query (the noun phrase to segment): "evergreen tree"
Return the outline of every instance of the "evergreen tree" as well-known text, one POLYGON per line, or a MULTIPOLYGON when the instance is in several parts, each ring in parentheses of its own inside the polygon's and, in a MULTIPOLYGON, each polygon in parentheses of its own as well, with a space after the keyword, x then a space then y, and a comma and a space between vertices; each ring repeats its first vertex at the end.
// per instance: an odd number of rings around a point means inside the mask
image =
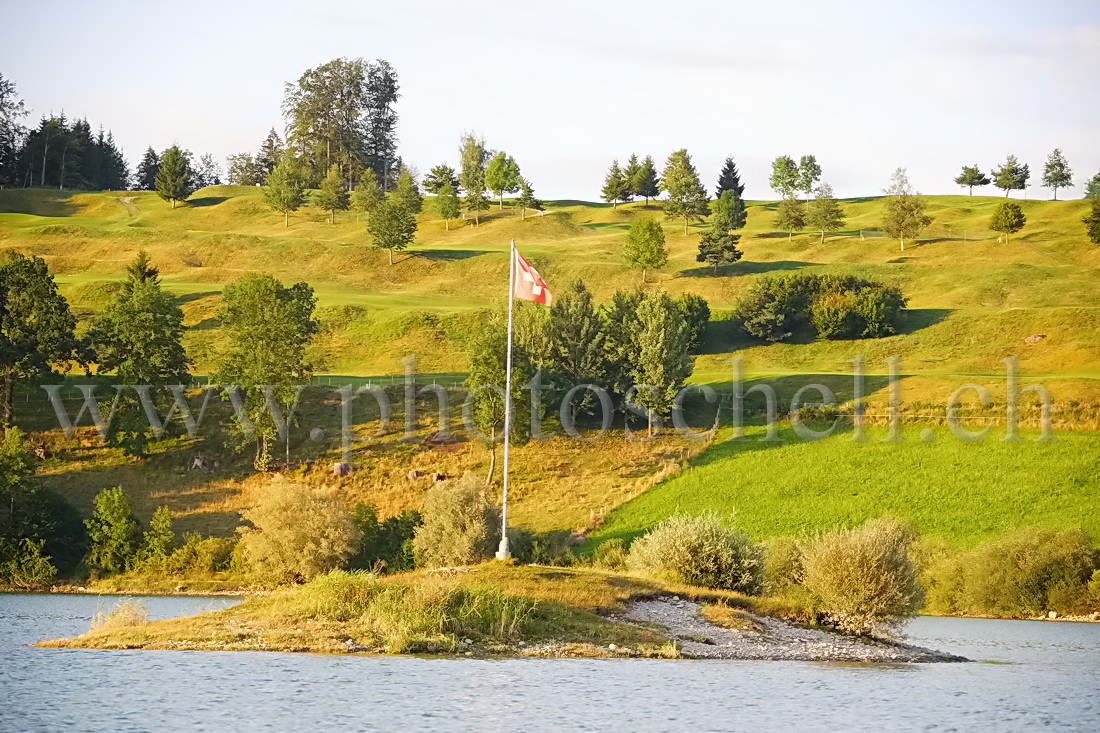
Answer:
POLYGON ((122 572, 136 558, 141 539, 141 526, 134 514, 128 498, 120 486, 100 491, 95 497, 93 514, 85 523, 88 533, 90 548, 87 560, 89 566, 101 572, 122 572))
POLYGON ((364 213, 369 215, 376 205, 382 201, 384 197, 379 187, 376 175, 373 170, 368 168, 361 175, 358 184, 351 194, 350 199, 350 208, 358 213, 364 213))
POLYGON ((776 158, 772 164, 772 173, 769 180, 770 187, 784 199, 792 197, 800 187, 801 179, 799 167, 792 158, 785 154, 776 158))
POLYGON ((257 176, 262 180, 273 171, 285 152, 285 148, 282 140, 273 127, 261 144, 254 160, 257 176))
POLYGON ((1026 223, 1026 218, 1019 204, 1012 201, 1004 201, 999 203, 990 220, 990 229, 1005 234, 1005 242, 1009 242, 1009 236, 1021 230, 1026 223))
POLYGON ((156 179, 160 166, 160 158, 150 146, 144 154, 135 172, 135 189, 149 191, 155 190, 156 184, 156 179))
POLYGON ((527 209, 532 209, 538 211, 542 210, 543 206, 541 201, 535 197, 531 183, 526 179, 521 179, 519 195, 515 204, 521 208, 521 219, 525 219, 525 214, 527 209))
MULTIPOLYGON (((577 384, 600 384, 606 375, 607 365, 602 320, 590 294, 582 280, 577 280, 555 298, 549 312, 550 356, 549 365, 555 379, 563 384, 562 393, 577 384)), ((572 401, 571 410, 574 420, 579 412, 588 412, 597 402, 596 396, 585 389, 572 401)))
POLYGON ((1084 183, 1085 191, 1084 199, 1093 199, 1100 198, 1100 173, 1097 173, 1090 179, 1084 183))
POLYGON ((919 193, 912 188, 904 168, 898 168, 893 175, 891 186, 884 191, 887 195, 881 226, 883 231, 889 236, 899 239, 903 252, 905 239, 916 238, 933 220, 925 214, 925 202, 919 193))
POLYGON ((629 194, 630 187, 628 181, 619 165, 617 160, 614 160, 606 176, 601 195, 604 201, 609 203, 613 203, 613 208, 617 208, 617 203, 629 194))
POLYGON ((459 198, 456 193, 454 185, 450 181, 445 181, 436 193, 436 205, 439 216, 445 220, 445 227, 449 232, 449 224, 450 220, 457 218, 461 215, 461 204, 459 198))
POLYGON ((279 162, 274 169, 266 178, 262 193, 265 203, 277 212, 284 213, 284 226, 289 227, 289 213, 298 210, 306 201, 308 197, 303 173, 295 160, 292 156, 286 155, 279 162))
POLYGON ((803 203, 792 195, 787 195, 780 202, 777 208, 776 226, 781 230, 788 231, 790 241, 793 237, 793 231, 801 231, 805 226, 805 215, 803 203))
POLYGON ((456 195, 460 187, 453 168, 444 164, 440 164, 432 168, 424 179, 423 184, 424 189, 430 193, 434 194, 438 194, 445 184, 450 183, 453 191, 456 195))
POLYGON ((1057 201, 1057 189, 1072 187, 1072 172, 1065 157, 1060 149, 1055 149, 1050 155, 1045 163, 1042 181, 1042 186, 1053 189, 1053 198, 1057 201))
POLYGON ((389 195, 404 201, 407 209, 413 214, 417 214, 422 211, 423 203, 423 199, 420 193, 419 188, 415 179, 411 172, 406 169, 399 174, 395 187, 389 195))
MULTIPOLYGON (((704 232, 700 239, 696 261, 712 265, 716 275, 719 265, 731 264, 741 259, 742 253, 738 247, 741 235, 733 234, 729 229, 716 227, 704 232)), ((728 190, 724 193, 732 193, 732 190, 728 190)))
POLYGON ((685 293, 675 300, 676 305, 683 315, 689 332, 689 348, 692 353, 698 353, 698 349, 702 344, 707 325, 710 320, 711 312, 707 301, 700 296, 692 293, 685 293))
POLYGON ((973 195, 973 187, 987 185, 991 182, 990 178, 983 174, 976 164, 972 166, 963 166, 961 174, 953 180, 955 183, 969 189, 969 195, 973 195))
POLYGON ((744 186, 741 181, 737 167, 732 157, 727 157, 719 176, 715 194, 716 198, 720 198, 725 191, 732 191, 739 198, 743 197, 744 186))
POLYGON ((189 161, 189 155, 174 145, 163 152, 160 161, 160 165, 155 180, 155 190, 161 198, 170 202, 174 209, 177 202, 186 200, 193 190, 192 185, 192 173, 189 161))
POLYGON ((407 200, 393 192, 374 208, 368 220, 368 229, 375 247, 387 250, 389 255, 389 263, 393 265, 393 251, 404 251, 414 240, 417 229, 416 217, 408 208, 407 200))
POLYGON ((671 154, 667 162, 661 178, 661 189, 667 192, 668 196, 664 209, 666 216, 673 218, 683 218, 685 235, 688 233, 689 222, 701 220, 710 214, 709 203, 706 191, 685 148, 671 154))
POLYGON ((993 181, 995 186, 1004 190, 1006 199, 1011 190, 1022 190, 1026 187, 1030 174, 1028 164, 1019 164, 1014 155, 1009 155, 1004 164, 998 169, 992 170, 993 181))
POLYGON ((639 169, 636 179, 631 182, 631 188, 635 195, 644 197, 645 201, 644 207, 648 208, 649 199, 655 198, 660 192, 658 175, 653 160, 651 156, 646 156, 639 169))
POLYGON ((813 191, 816 184, 820 179, 822 171, 816 160, 816 157, 812 155, 801 156, 798 168, 798 189, 805 193, 808 199, 813 191))
POLYGON ((675 397, 691 374, 693 366, 689 351, 691 334, 682 312, 666 293, 656 291, 642 296, 636 309, 632 339, 636 356, 631 372, 634 384, 647 386, 635 392, 634 402, 647 410, 649 415, 648 434, 653 435, 652 418, 653 414, 668 415, 675 397))
POLYGON ((519 167, 512 157, 503 152, 499 152, 488 164, 485 174, 485 184, 499 199, 499 208, 503 209, 503 194, 517 192, 521 178, 519 167))
POLYGON ((24 102, 18 95, 15 84, 0 74, 0 188, 9 185, 15 185, 19 180, 19 154, 28 131, 20 121, 28 114, 24 102))
POLYGON ((349 197, 343 179, 337 166, 333 165, 321 183, 319 189, 312 202, 315 206, 330 213, 330 223, 334 223, 335 211, 347 210, 349 206, 349 197))
POLYGON ((632 200, 639 194, 637 190, 642 172, 642 165, 639 161, 636 154, 632 153, 628 160, 626 165, 622 168, 622 173, 626 186, 626 192, 629 198, 625 200, 632 200))
POLYGON ((715 229, 734 230, 743 228, 747 221, 747 210, 744 202, 734 189, 726 189, 714 203, 714 215, 713 224, 715 229))
POLYGON ((821 232, 821 242, 824 242, 825 233, 840 230, 845 226, 845 219, 843 209, 834 197, 832 187, 824 182, 817 190, 815 199, 809 203, 806 222, 808 226, 821 232))
POLYGON ((465 200, 467 211, 474 213, 476 227, 479 223, 479 213, 489 208, 489 203, 484 195, 487 155, 483 140, 471 133, 467 133, 462 138, 460 149, 461 157, 460 183, 462 188, 466 193, 465 200))
POLYGON ((1082 220, 1085 225, 1088 238, 1094 244, 1100 244, 1100 197, 1095 197, 1091 199, 1091 211, 1082 220))
POLYGON ((655 219, 647 217, 634 220, 626 236, 626 245, 624 251, 624 256, 629 266, 634 269, 641 269, 643 273, 642 283, 646 283, 646 274, 649 269, 661 268, 667 263, 668 257, 663 229, 655 219))

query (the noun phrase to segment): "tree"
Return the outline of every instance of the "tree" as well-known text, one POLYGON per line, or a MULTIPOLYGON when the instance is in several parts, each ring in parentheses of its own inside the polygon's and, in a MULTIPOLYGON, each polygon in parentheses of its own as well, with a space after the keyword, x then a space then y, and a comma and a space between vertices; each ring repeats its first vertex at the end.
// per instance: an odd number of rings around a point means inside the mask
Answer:
POLYGON ((308 197, 304 176, 296 160, 291 155, 286 155, 279 161, 274 170, 265 178, 265 185, 262 191, 264 201, 276 212, 284 213, 284 226, 289 227, 289 213, 298 210, 306 201, 308 197))
POLYGON ((251 155, 247 153, 241 153, 236 155, 232 155, 227 158, 227 180, 230 185, 253 186, 261 185, 264 181, 258 165, 251 155))
POLYGON ((1085 199, 1095 199, 1100 198, 1100 173, 1097 173, 1088 181, 1084 183, 1085 189, 1085 199))
POLYGON ((136 190, 146 190, 151 191, 156 189, 156 180, 160 166, 160 158, 152 147, 148 147, 136 170, 134 185, 136 190))
MULTIPOLYGON (((741 259, 742 253, 737 246, 740 240, 740 235, 734 234, 727 229, 714 228, 705 232, 700 239, 696 261, 704 262, 713 266, 716 275, 719 265, 731 264, 741 259)), ((732 193, 730 189, 724 193, 732 193)))
POLYGON ((808 199, 821 175, 821 169, 813 155, 807 155, 801 157, 798 169, 798 188, 806 194, 808 199))
POLYGON ((49 373, 51 364, 78 358, 81 351, 80 343, 74 335, 75 320, 64 297, 58 293, 56 284, 44 260, 36 256, 28 257, 10 249, 5 260, 0 261, 0 374, 3 381, 3 423, 6 433, 13 426, 14 388, 18 381, 49 373))
POLYGON ((490 558, 500 539, 500 510, 489 498, 489 484, 472 473, 468 473, 459 478, 435 483, 424 496, 423 524, 416 529, 413 545, 417 565, 421 567, 448 567, 473 564, 490 558))
POLYGON ((642 269, 643 275, 642 282, 646 283, 646 274, 648 269, 662 267, 667 263, 668 257, 663 230, 659 222, 650 217, 638 218, 633 222, 626 236, 626 245, 624 251, 624 255, 629 266, 635 269, 642 269))
POLYGON ((18 97, 15 84, 0 74, 0 187, 15 184, 19 177, 18 171, 19 153, 27 133, 26 129, 20 122, 27 114, 24 101, 18 97))
MULTIPOLYGON (((295 385, 308 384, 313 370, 306 358, 306 350, 317 330, 317 324, 313 319, 316 299, 312 288, 303 281, 287 287, 270 275, 250 272, 223 289, 223 305, 218 315, 229 342, 211 380, 216 383, 240 386, 244 391, 243 407, 254 429, 251 435, 247 434, 238 422, 234 448, 241 449, 255 441, 256 447, 254 465, 257 470, 267 470, 270 465, 270 443, 281 430, 267 410, 264 395, 256 387, 271 386, 274 399, 289 407, 297 397, 295 385)), ((289 424, 280 435, 289 443, 289 424)))
POLYGON ((1007 244, 1009 235, 1020 231, 1026 223, 1026 218, 1019 204, 1012 201, 1002 201, 998 205, 990 219, 990 228, 1005 235, 1007 244))
POLYGON ((174 209, 177 202, 186 200, 193 190, 192 183, 193 176, 189 160, 190 155, 174 145, 164 151, 160 159, 160 165, 155 178, 155 190, 161 198, 170 202, 174 209))
POLYGON ((1042 186, 1053 189, 1054 200, 1057 200, 1057 189, 1062 188, 1069 188, 1072 184, 1072 172, 1065 157, 1060 149, 1055 149, 1050 155, 1045 163, 1042 181, 1042 186))
POLYGON ((821 242, 824 242, 825 233, 840 230, 845 226, 845 219, 843 209, 833 196, 833 190, 829 184, 823 183, 817 190, 815 199, 809 203, 808 208, 807 225, 812 229, 821 231, 821 242))
POLYGON ((1001 167, 992 171, 993 181, 995 186, 1004 190, 1006 199, 1011 190, 1022 190, 1026 187, 1030 172, 1027 164, 1019 164, 1014 155, 1009 155, 1001 167))
POLYGON ((120 486, 100 491, 94 498, 94 509, 91 517, 85 521, 90 545, 87 564, 98 570, 108 572, 121 572, 134 559, 140 546, 141 536, 141 525, 134 515, 128 498, 120 486))
POLYGON ((642 165, 638 160, 637 155, 632 153, 626 164, 622 169, 622 173, 626 187, 627 200, 633 200, 636 195, 638 195, 636 188, 640 181, 640 176, 642 172, 642 165))
POLYGON ((691 221, 698 221, 709 215, 709 203, 706 191, 701 182, 697 172, 685 148, 671 154, 667 162, 661 178, 661 189, 669 194, 664 208, 665 214, 671 218, 683 218, 685 235, 688 233, 688 226, 691 221))
POLYGON ((801 231, 805 226, 805 215, 803 203, 792 195, 786 195, 779 203, 777 209, 776 225, 779 229, 788 231, 790 241, 793 237, 793 231, 801 231))
POLYGON ((630 186, 628 181, 619 165, 617 160, 614 160, 607 173, 601 195, 604 201, 609 203, 613 203, 613 208, 616 208, 619 201, 626 200, 630 194, 630 186))
POLYGON ((969 195, 973 196, 973 186, 983 186, 987 185, 991 182, 990 178, 983 174, 976 164, 972 166, 963 166, 961 174, 954 179, 955 184, 969 188, 969 195))
POLYGON ((471 133, 465 133, 462 138, 460 147, 461 159, 460 183, 462 188, 466 193, 466 207, 468 211, 474 213, 476 227, 479 223, 479 212, 489 209, 489 205, 484 195, 486 174, 485 169, 487 157, 484 140, 471 133))
POLYGON ((257 171, 258 178, 262 180, 273 171, 285 153, 285 148, 282 140, 273 127, 261 144, 254 161, 257 171))
POLYGON ((881 226, 883 231, 889 236, 899 239, 903 252, 905 240, 917 237, 933 220, 925 214, 925 202, 920 193, 912 188, 904 168, 898 168, 893 175, 891 186, 883 191, 887 194, 881 226))
POLYGON ((450 183, 455 194, 457 194, 459 187, 459 183, 456 177, 454 169, 444 164, 440 164, 432 168, 424 179, 423 184, 424 189, 430 193, 437 195, 445 184, 450 183))
MULTIPOLYGON (((580 384, 600 384, 608 371, 602 320, 590 293, 582 280, 577 280, 564 292, 555 297, 549 312, 550 358, 549 365, 555 378, 563 381, 563 391, 580 384)), ((573 401, 570 409, 575 420, 578 412, 589 410, 598 400, 590 390, 582 390, 573 401)))
POLYGON ((175 533, 172 528, 172 512, 165 506, 160 506, 154 512, 150 521, 150 529, 144 532, 140 548, 138 554, 142 560, 164 560, 172 553, 175 543, 175 533))
POLYGON ((437 190, 436 197, 436 205, 439 216, 445 220, 445 227, 449 232, 449 224, 450 220, 457 218, 461 215, 461 204, 454 187, 448 180, 437 190))
POLYGON ((776 158, 772 164, 772 173, 769 180, 770 187, 780 194, 781 198, 792 198, 800 186, 801 178, 799 168, 792 158, 785 154, 776 158))
POLYGON ((690 332, 682 312, 665 292, 656 291, 645 295, 638 302, 635 318, 635 326, 631 335, 636 356, 631 373, 634 384, 642 386, 634 395, 634 402, 646 409, 649 415, 648 432, 652 436, 652 414, 668 414, 674 398, 692 372, 692 360, 689 354, 690 332))
POLYGON ((499 197, 499 208, 503 209, 503 193, 513 193, 518 190, 521 178, 519 167, 512 157, 503 152, 499 152, 488 164, 485 174, 485 184, 493 193, 499 197))
POLYGON ((1082 219, 1086 227, 1086 232, 1091 243, 1100 244, 1100 198, 1093 198, 1091 201, 1091 212, 1082 219))
POLYGON ((525 214, 527 209, 532 209, 540 212, 543 208, 542 202, 536 198, 530 181, 526 179, 521 179, 520 186, 519 196, 516 201, 516 205, 520 207, 521 211, 521 220, 525 219, 525 214))
POLYGON ((209 186, 221 185, 222 181, 220 168, 211 154, 204 154, 199 158, 199 163, 194 172, 194 188, 199 189, 209 186))
POLYGON ((408 210, 413 214, 417 214, 422 211, 423 201, 420 191, 415 178, 411 172, 404 168, 398 177, 394 188, 389 195, 404 202, 408 210))
POLYGON ((321 183, 319 189, 312 202, 316 206, 322 210, 330 212, 330 223, 334 223, 334 217, 337 210, 346 210, 349 205, 349 197, 342 177, 337 166, 333 165, 321 183))
POLYGON ((393 251, 404 251, 414 240, 417 229, 417 223, 414 214, 409 210, 407 201, 391 193, 387 198, 376 206, 369 217, 368 228, 374 246, 380 249, 387 249, 389 256, 389 263, 393 265, 393 251))
POLYGON ((714 211, 713 224, 716 229, 734 230, 743 228, 747 221, 747 211, 744 202, 734 189, 726 189, 714 203, 714 211))
POLYGON ((676 304, 683 316, 689 332, 689 347, 693 353, 697 352, 702 343, 711 314, 709 306, 706 300, 700 296, 692 293, 685 293, 675 300, 676 304))
POLYGON ((639 169, 636 179, 630 183, 631 188, 636 196, 644 197, 645 201, 644 207, 648 209, 648 203, 650 198, 655 198, 659 193, 659 180, 652 156, 646 156, 639 169))
POLYGON ((370 214, 377 205, 383 200, 384 196, 379 187, 376 175, 373 170, 368 168, 361 175, 358 184, 350 195, 350 208, 358 213, 370 214))
POLYGON ((733 158, 727 156, 719 176, 715 194, 716 198, 720 198, 724 192, 729 191, 733 192, 739 198, 743 197, 744 186, 741 182, 739 172, 733 158))

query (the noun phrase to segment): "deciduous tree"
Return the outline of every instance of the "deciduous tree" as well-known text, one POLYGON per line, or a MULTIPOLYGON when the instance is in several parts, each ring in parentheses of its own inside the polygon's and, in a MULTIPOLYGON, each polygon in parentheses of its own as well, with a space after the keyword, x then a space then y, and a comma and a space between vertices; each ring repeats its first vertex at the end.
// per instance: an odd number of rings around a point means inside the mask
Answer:
POLYGON ((1011 190, 1022 190, 1026 187, 1030 174, 1028 165, 1019 163, 1014 155, 1009 155, 1000 168, 992 171, 993 181, 995 186, 1004 190, 1006 199, 1011 190))
POLYGON ((1091 211, 1082 220, 1085 225, 1088 238, 1094 244, 1100 244, 1100 198, 1093 198, 1091 201, 1091 211))
POLYGON ((638 218, 633 222, 627 234, 624 256, 629 266, 635 269, 641 269, 643 273, 642 283, 645 283, 648 269, 656 269, 662 267, 667 263, 668 257, 663 230, 659 222, 650 217, 638 218))
POLYGON ((369 214, 384 197, 379 187, 376 175, 373 170, 368 168, 360 176, 358 184, 350 195, 350 208, 357 212, 357 221, 360 213, 369 214))
POLYGON ((1026 217, 1018 203, 1011 201, 1004 201, 999 203, 990 220, 990 229, 1004 233, 1007 244, 1010 235, 1020 231, 1026 223, 1026 217))
POLYGON ((289 213, 298 210, 307 200, 306 184, 305 177, 296 160, 291 155, 286 155, 281 159, 272 172, 266 178, 262 193, 264 200, 273 210, 284 214, 284 226, 289 227, 289 213))
POLYGON ((793 237, 793 231, 801 231, 805 226, 805 213, 803 203, 792 195, 786 195, 779 203, 777 208, 776 225, 779 229, 788 231, 790 241, 793 237))
POLYGON ((389 263, 393 265, 393 251, 404 251, 414 240, 417 229, 416 216, 410 211, 406 200, 391 193, 372 210, 368 222, 368 229, 374 246, 388 251, 389 263))
POLYGON ((776 158, 772 164, 772 173, 769 180, 769 186, 784 198, 794 197, 795 192, 799 189, 801 181, 799 167, 790 156, 783 155, 776 158))
POLYGON ((334 223, 334 217, 337 210, 347 210, 349 206, 349 196, 343 178, 340 173, 338 166, 333 165, 321 183, 317 193, 314 197, 312 203, 319 208, 330 213, 330 223, 334 223))
POLYGON ((465 133, 462 138, 460 147, 461 161, 460 181, 461 187, 466 193, 465 200, 467 211, 474 214, 476 227, 479 223, 479 213, 489 208, 489 203, 484 195, 487 155, 484 140, 472 133, 465 133))
POLYGON ((883 231, 889 236, 899 239, 903 252, 905 240, 917 237, 931 222, 932 218, 925 214, 925 201, 918 191, 913 190, 904 168, 898 168, 893 175, 891 186, 883 191, 887 194, 881 226, 883 231))
POLYGON ((536 198, 530 181, 526 179, 521 179, 519 195, 516 201, 516 205, 520 207, 521 213, 521 219, 525 219, 525 214, 527 209, 532 209, 540 212, 543 208, 542 202, 536 198))
POLYGON ((461 215, 461 204, 454 187, 452 183, 446 181, 437 191, 435 200, 438 214, 445 220, 445 227, 449 232, 449 224, 450 220, 457 218, 461 215))
POLYGON ((459 192, 460 187, 454 169, 444 163, 433 167, 423 181, 423 186, 426 191, 433 194, 438 194, 445 184, 450 183, 455 194, 459 192))
POLYGON ((518 190, 521 178, 519 166, 512 157, 503 152, 499 152, 489 161, 485 174, 485 184, 499 199, 499 208, 503 209, 503 193, 513 193, 518 190))
POLYGON ((798 169, 799 190, 805 193, 808 199, 813 191, 816 184, 819 180, 822 172, 821 168, 813 155, 805 155, 801 157, 798 169))
POLYGON ((1053 198, 1057 201, 1057 189, 1072 187, 1072 172, 1066 159, 1060 149, 1055 149, 1048 158, 1045 164, 1042 179, 1042 186, 1053 189, 1053 198))
POLYGON ((840 230, 845 226, 845 219, 843 209, 834 197, 830 184, 824 183, 817 189, 815 199, 808 204, 807 224, 812 229, 821 231, 821 242, 824 242, 825 233, 840 230))
POLYGON ((404 202, 408 210, 414 215, 422 212, 423 202, 423 198, 420 193, 419 187, 411 171, 406 169, 401 172, 394 188, 389 195, 404 202))

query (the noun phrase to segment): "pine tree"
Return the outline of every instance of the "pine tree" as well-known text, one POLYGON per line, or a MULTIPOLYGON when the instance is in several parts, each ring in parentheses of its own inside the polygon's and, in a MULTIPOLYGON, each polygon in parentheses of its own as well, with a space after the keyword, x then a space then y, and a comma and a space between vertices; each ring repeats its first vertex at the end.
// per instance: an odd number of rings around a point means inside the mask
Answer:
POLYGON ((739 198, 743 197, 744 186, 741 182, 738 169, 732 157, 727 157, 719 176, 715 194, 716 198, 720 198, 725 191, 732 191, 739 198))
POLYGON ((809 203, 806 221, 808 226, 821 232, 821 242, 824 242, 825 233, 840 230, 845 226, 845 219, 843 209, 833 196, 833 190, 829 184, 823 183, 817 190, 815 199, 809 203))
POLYGON ((645 201, 644 207, 648 208, 649 199, 657 197, 660 191, 658 175, 651 155, 646 157, 640 166, 636 180, 631 183, 631 187, 635 195, 644 197, 645 201))
POLYGON ((333 165, 321 183, 319 189, 312 202, 317 208, 330 212, 330 223, 334 223, 335 212, 346 210, 349 206, 349 196, 337 165, 333 165))
POLYGON ((406 200, 391 193, 386 199, 376 206, 369 217, 368 229, 375 247, 388 250, 389 264, 393 265, 393 251, 404 251, 415 238, 417 223, 414 214, 410 211, 406 200))
POLYGON ((1091 199, 1091 212, 1082 219, 1086 229, 1086 233, 1090 241, 1094 244, 1100 244, 1100 197, 1095 197, 1091 199))
POLYGON ((734 189, 726 189, 714 203, 714 210, 713 225, 715 229, 734 230, 743 228, 747 221, 747 210, 744 202, 734 189))
POLYGON ((1045 163, 1042 181, 1042 186, 1053 189, 1053 198, 1057 201, 1057 189, 1062 188, 1069 188, 1072 184, 1072 172, 1065 157, 1060 149, 1055 149, 1050 155, 1045 163))
POLYGON ((643 273, 642 283, 646 283, 646 274, 648 270, 662 267, 668 262, 668 255, 665 243, 665 236, 660 224, 650 216, 634 220, 626 236, 626 245, 624 249, 624 256, 629 266, 635 269, 641 269, 643 273))
POLYGON ((462 189, 466 192, 465 201, 467 211, 473 213, 475 218, 475 226, 479 225, 479 213, 489 208, 489 203, 484 195, 485 187, 485 168, 487 155, 483 140, 471 133, 467 133, 462 138, 462 143, 460 147, 461 159, 460 182, 462 189))
POLYGON ((416 181, 411 172, 404 168, 398 177, 394 188, 389 195, 403 200, 407 208, 411 213, 416 214, 421 213, 423 206, 423 199, 416 181))
POLYGON ((638 160, 637 155, 632 153, 626 164, 622 169, 622 173, 625 183, 625 188, 628 198, 625 200, 633 200, 636 196, 640 195, 637 190, 639 183, 639 178, 642 172, 642 165, 638 160))
POLYGON ((142 159, 137 168, 135 174, 135 189, 150 191, 155 190, 156 185, 155 181, 160 167, 160 158, 150 146, 144 154, 142 159))
POLYGON ((155 190, 161 198, 170 202, 174 210, 177 202, 186 200, 192 191, 192 173, 187 154, 175 145, 169 148, 161 155, 159 168, 155 180, 155 190))
POLYGON ((1001 167, 992 171, 993 182, 996 187, 1004 190, 1006 199, 1011 190, 1024 190, 1030 175, 1028 164, 1019 164, 1014 155, 1009 155, 1001 167))
POLYGON ((357 212, 357 221, 360 213, 369 214, 384 197, 379 187, 376 175, 373 170, 368 168, 361 175, 358 184, 350 195, 350 208, 357 212))
POLYGON ((450 183, 454 193, 458 193, 460 187, 453 168, 444 164, 440 164, 431 169, 423 181, 423 188, 430 193, 437 195, 445 184, 450 183))
POLYGON ((772 164, 772 173, 769 180, 770 187, 784 199, 792 197, 799 188, 801 181, 799 167, 790 156, 783 155, 776 158, 772 164))
POLYGON ((925 214, 925 202, 919 193, 913 189, 903 168, 898 168, 893 175, 891 186, 883 192, 887 194, 881 226, 883 231, 888 235, 899 239, 903 252, 905 239, 917 237, 923 229, 931 223, 932 219, 925 214))
POLYGON ((283 142, 273 127, 262 143, 255 157, 254 162, 258 172, 258 176, 262 180, 273 171, 285 152, 283 142))
POLYGON ((445 222, 445 227, 449 232, 449 221, 461 216, 461 206, 459 198, 456 193, 454 185, 450 181, 445 181, 437 191, 435 200, 438 213, 445 222))
MULTIPOLYGON (((731 264, 741 259, 742 253, 738 247, 740 235, 734 234, 727 229, 713 228, 703 233, 700 239, 696 261, 704 262, 713 266, 716 275, 719 265, 731 264)), ((732 189, 725 192, 732 193, 732 189)))
POLYGON ((538 211, 543 209, 542 202, 535 197, 531 183, 526 179, 521 179, 519 195, 515 204, 521 208, 521 219, 525 219, 525 214, 527 209, 532 209, 538 211))
POLYGON ((792 195, 788 195, 781 200, 777 208, 776 226, 781 230, 788 231, 789 241, 793 239, 793 231, 801 231, 805 226, 805 215, 802 202, 792 195))
POLYGON ((289 213, 298 210, 306 201, 308 197, 304 177, 295 159, 289 155, 285 155, 279 162, 274 169, 266 178, 262 194, 265 201, 273 210, 284 213, 284 226, 289 227, 289 213))
POLYGON ((710 214, 709 203, 706 191, 686 149, 680 149, 670 155, 661 177, 661 189, 667 192, 668 196, 664 209, 666 216, 684 219, 684 231, 686 236, 690 222, 701 220, 710 214))
POLYGON ((616 159, 608 171, 601 194, 604 201, 613 204, 613 208, 617 208, 617 203, 622 200, 629 190, 629 184, 616 159))
POLYGON ((1005 242, 1009 242, 1009 236, 1021 230, 1026 223, 1026 218, 1019 204, 1013 201, 1001 201, 990 219, 990 229, 1005 234, 1005 242))
POLYGON ((963 166, 961 174, 953 180, 955 183, 969 189, 969 195, 973 195, 973 187, 987 185, 991 182, 990 178, 983 174, 976 164, 972 166, 963 166))
POLYGON ((811 194, 816 184, 820 178, 822 171, 816 160, 816 157, 812 155, 801 156, 798 168, 798 188, 807 195, 807 199, 811 194))
POLYGON ((503 210, 503 193, 515 193, 518 189, 521 178, 519 166, 512 157, 503 152, 499 152, 488 164, 485 174, 485 184, 499 199, 499 208, 503 210))

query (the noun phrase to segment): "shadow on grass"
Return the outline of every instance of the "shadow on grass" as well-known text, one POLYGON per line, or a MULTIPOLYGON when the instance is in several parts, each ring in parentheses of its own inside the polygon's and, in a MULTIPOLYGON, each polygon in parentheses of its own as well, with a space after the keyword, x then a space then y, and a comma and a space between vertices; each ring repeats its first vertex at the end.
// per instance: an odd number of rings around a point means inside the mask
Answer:
POLYGON ((196 301, 208 297, 220 295, 220 291, 202 291, 204 292, 185 293, 175 297, 178 304, 182 305, 183 304, 196 301))
POLYGON ((462 249, 448 250, 440 249, 438 250, 419 250, 411 252, 410 254, 434 261, 458 261, 472 258, 485 254, 485 251, 462 249))
POLYGON ((195 207, 202 207, 213 206, 222 203, 230 198, 226 196, 211 196, 209 197, 193 198, 186 201, 187 205, 195 207))
POLYGON ((908 309, 905 313, 905 318, 898 332, 899 335, 906 335, 939 324, 948 318, 955 311, 951 309, 943 309, 932 308, 928 309, 908 309))

